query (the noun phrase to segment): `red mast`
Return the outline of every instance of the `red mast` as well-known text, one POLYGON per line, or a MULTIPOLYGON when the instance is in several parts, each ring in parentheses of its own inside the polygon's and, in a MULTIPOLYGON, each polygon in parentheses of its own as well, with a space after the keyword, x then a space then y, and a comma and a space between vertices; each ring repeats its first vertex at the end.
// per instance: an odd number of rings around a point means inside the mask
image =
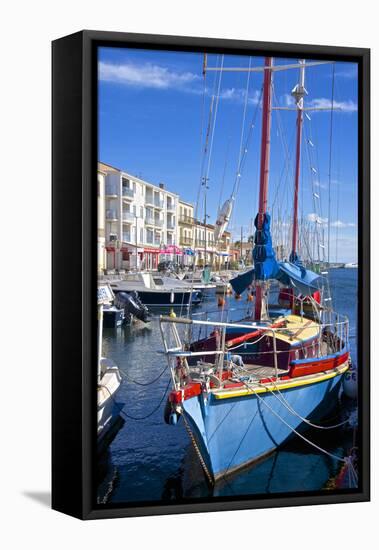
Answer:
MULTIPOLYGON (((267 212, 268 190, 269 169, 270 149, 271 115, 272 93, 272 77, 273 57, 265 57, 265 63, 263 93, 262 120, 261 148, 260 171, 259 206, 258 207, 258 225, 257 229, 261 231, 265 213, 267 212)), ((260 281, 257 281, 256 288, 255 313, 255 320, 261 320, 263 288, 260 281)))
POLYGON ((290 256, 290 260, 292 261, 296 260, 296 256, 298 233, 298 205, 299 183, 300 175, 301 153, 302 125, 303 127, 303 99, 305 94, 307 93, 304 86, 305 78, 305 60, 299 60, 300 66, 300 75, 299 82, 292 91, 292 94, 295 99, 297 107, 297 126, 296 149, 295 171, 294 194, 293 219, 292 238, 292 247, 290 256))

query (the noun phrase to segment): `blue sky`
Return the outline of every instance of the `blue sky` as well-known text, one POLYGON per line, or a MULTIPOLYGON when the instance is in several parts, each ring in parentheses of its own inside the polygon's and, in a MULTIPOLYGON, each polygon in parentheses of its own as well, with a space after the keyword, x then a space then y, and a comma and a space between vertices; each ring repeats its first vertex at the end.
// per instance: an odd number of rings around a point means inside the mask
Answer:
MULTIPOLYGON (((162 182, 185 200, 195 203, 198 195, 203 146, 212 94, 219 84, 219 73, 208 72, 205 83, 202 73, 203 55, 195 53, 152 51, 129 49, 99 48, 99 159, 156 184, 162 182)), ((335 63, 307 68, 305 85, 308 93, 304 104, 309 107, 330 108, 334 69, 335 74, 331 180, 331 223, 330 260, 357 261, 357 69, 353 63, 335 63)), ((207 208, 211 223, 215 221, 219 204, 231 194, 236 175, 240 147, 248 72, 222 73, 209 174, 207 208)), ((316 218, 320 227, 326 227, 328 215, 329 154, 330 136, 330 110, 310 112, 304 124, 300 203, 300 217, 313 223, 316 218), (320 196, 322 209, 314 209, 314 191, 320 196)), ((259 101, 263 77, 260 73, 250 73, 244 131, 242 143, 246 143, 249 127, 255 116, 255 123, 246 155, 230 229, 238 236, 242 225, 244 236, 250 234, 251 221, 257 210, 261 113, 259 101)), ((284 220, 291 215, 293 181, 295 112, 285 110, 272 112, 270 180, 270 207, 274 217, 280 215, 284 220)), ((274 73, 274 106, 294 107, 290 93, 298 78, 298 69, 291 69, 274 73)), ((264 65, 261 57, 225 56, 209 55, 208 66, 241 67, 258 67, 264 65)), ((295 61, 281 58, 275 60, 275 66, 295 61)))

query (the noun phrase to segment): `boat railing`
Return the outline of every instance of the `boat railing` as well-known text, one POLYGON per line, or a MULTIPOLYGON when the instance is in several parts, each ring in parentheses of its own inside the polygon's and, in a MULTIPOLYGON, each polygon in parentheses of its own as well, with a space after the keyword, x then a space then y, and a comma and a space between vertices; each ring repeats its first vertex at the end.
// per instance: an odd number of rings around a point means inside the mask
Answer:
MULTIPOLYGON (((223 368, 225 357, 229 357, 234 350, 242 345, 250 345, 258 343, 265 336, 272 336, 272 350, 264 351, 259 351, 259 355, 272 355, 272 363, 276 378, 278 374, 278 357, 284 353, 288 353, 289 349, 278 349, 277 342, 278 335, 288 334, 288 329, 281 324, 279 319, 273 324, 253 324, 245 322, 226 322, 214 320, 202 320, 194 318, 164 316, 160 316, 159 321, 164 350, 171 368, 175 388, 178 383, 175 377, 175 361, 179 359, 188 370, 188 358, 205 358, 209 356, 215 364, 223 368), (215 339, 215 349, 195 350, 191 349, 191 329, 196 326, 212 328, 215 339), (250 334, 250 338, 239 342, 233 347, 227 345, 226 334, 231 327, 235 331, 250 334)), ((329 312, 329 322, 323 321, 318 322, 304 317, 303 322, 298 325, 291 324, 290 331, 290 337, 296 337, 305 329, 317 328, 317 334, 310 344, 300 347, 307 354, 303 357, 308 359, 308 349, 312 348, 314 358, 341 352, 349 348, 349 322, 346 316, 333 312, 329 312)))

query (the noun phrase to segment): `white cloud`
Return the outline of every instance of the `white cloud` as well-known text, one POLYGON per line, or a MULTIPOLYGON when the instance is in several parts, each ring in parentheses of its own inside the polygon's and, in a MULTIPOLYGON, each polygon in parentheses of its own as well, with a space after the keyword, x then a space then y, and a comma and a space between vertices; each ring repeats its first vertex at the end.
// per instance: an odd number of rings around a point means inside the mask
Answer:
POLYGON ((340 220, 336 220, 336 221, 330 223, 331 227, 340 228, 356 227, 356 224, 352 222, 344 222, 340 220))
MULTIPOLYGON (((350 100, 344 101, 340 101, 334 100, 333 105, 337 113, 342 111, 347 113, 356 112, 357 110, 357 105, 354 101, 350 100)), ((305 108, 331 109, 332 103, 330 99, 326 98, 316 98, 312 100, 307 101, 305 97, 305 108)), ((285 93, 287 94, 282 95, 280 103, 285 107, 296 108, 294 99, 291 94, 285 93)))
POLYGON ((320 188, 321 189, 326 189, 327 187, 327 185, 319 181, 314 181, 314 184, 315 186, 320 188))
POLYGON ((132 64, 130 63, 116 64, 104 62, 99 62, 98 71, 100 80, 110 82, 118 83, 130 86, 148 88, 164 89, 173 88, 187 88, 192 84, 196 83, 200 80, 200 76, 190 72, 176 72, 161 66, 148 63, 141 65, 132 64))
MULTIPOLYGON (((229 88, 221 89, 220 94, 220 99, 229 100, 244 103, 245 101, 246 90, 242 88, 237 88, 231 87, 233 88, 229 88)), ((249 91, 248 100, 248 104, 255 105, 259 104, 261 95, 259 90, 249 91)), ((207 90, 207 91, 209 95, 209 90, 207 90)))
MULTIPOLYGON (((324 226, 328 224, 328 218, 323 218, 319 216, 315 213, 309 213, 307 216, 307 220, 314 223, 318 223, 320 225, 324 225, 324 226)), ((330 223, 330 227, 339 228, 343 228, 356 227, 356 224, 352 222, 344 222, 340 220, 337 220, 330 223)))
MULTIPOLYGON (((116 64, 105 62, 99 62, 98 71, 100 81, 118 83, 129 87, 152 88, 163 90, 168 89, 174 89, 185 92, 196 94, 202 94, 204 90, 202 83, 202 76, 189 72, 180 72, 171 70, 165 67, 148 63, 140 65, 130 63, 116 64)), ((245 88, 229 88, 221 89, 220 95, 220 99, 230 101, 245 102, 245 88)), ((249 91, 248 104, 257 105, 260 99, 260 94, 259 90, 249 91)), ((206 88, 205 92, 209 97, 212 93, 210 88, 206 88)))
POLYGON ((359 66, 355 65, 353 66, 344 68, 340 70, 336 71, 335 76, 338 77, 350 79, 357 78, 358 67, 359 66))
MULTIPOLYGON (((334 100, 333 106, 336 112, 341 111, 350 113, 357 111, 357 104, 351 100, 343 101, 338 101, 334 100)), ((332 109, 332 103, 330 99, 326 98, 316 98, 307 103, 306 107, 325 109, 332 109)))

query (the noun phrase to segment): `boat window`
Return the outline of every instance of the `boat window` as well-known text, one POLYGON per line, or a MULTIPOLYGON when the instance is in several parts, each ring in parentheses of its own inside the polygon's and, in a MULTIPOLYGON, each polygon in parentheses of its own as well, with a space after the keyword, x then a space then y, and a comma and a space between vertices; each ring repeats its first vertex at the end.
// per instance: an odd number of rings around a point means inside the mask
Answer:
POLYGON ((153 280, 156 285, 158 285, 162 286, 163 284, 163 280, 159 278, 154 277, 153 280))

